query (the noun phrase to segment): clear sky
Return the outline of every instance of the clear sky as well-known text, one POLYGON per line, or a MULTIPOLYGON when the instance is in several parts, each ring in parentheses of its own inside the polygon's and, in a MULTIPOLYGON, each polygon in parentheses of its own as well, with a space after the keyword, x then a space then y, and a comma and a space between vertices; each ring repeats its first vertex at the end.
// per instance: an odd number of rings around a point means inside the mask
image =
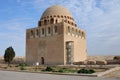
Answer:
POLYGON ((87 34, 87 47, 88 55, 120 55, 120 0, 0 0, 0 56, 3 56, 6 48, 10 46, 12 46, 13 47, 15 51, 17 56, 24 56, 25 54, 25 37, 26 29, 34 27, 37 27, 37 23, 45 9, 49 7, 50 6, 57 4, 61 5, 69 9, 71 13, 74 17, 76 23, 77 23, 80 28, 85 30, 87 34))

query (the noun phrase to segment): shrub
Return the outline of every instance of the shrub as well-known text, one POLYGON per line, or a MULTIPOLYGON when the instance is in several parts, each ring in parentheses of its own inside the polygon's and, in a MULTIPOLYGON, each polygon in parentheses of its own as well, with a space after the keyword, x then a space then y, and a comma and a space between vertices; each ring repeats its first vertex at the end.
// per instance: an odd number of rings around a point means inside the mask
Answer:
POLYGON ((65 70, 61 69, 57 72, 65 72, 63 71, 65 70))
POLYGON ((120 60, 120 56, 114 56, 114 58, 112 59, 116 60, 120 60))
POLYGON ((23 66, 21 67, 29 66, 25 63, 22 63, 17 66, 23 66))
POLYGON ((65 68, 61 68, 57 71, 60 72, 66 72, 68 70, 65 68))
POLYGON ((50 67, 46 67, 45 71, 52 71, 54 70, 50 67))
POLYGON ((95 73, 95 71, 91 69, 89 70, 91 73, 95 73))
POLYGON ((81 69, 77 71, 77 73, 81 73, 90 74, 94 73, 95 71, 91 69, 90 70, 86 69, 81 69))
POLYGON ((25 68, 21 66, 20 69, 21 70, 25 70, 25 68))
POLYGON ((79 69, 77 73, 88 73, 88 70, 84 69, 80 69, 80 71, 79 69))

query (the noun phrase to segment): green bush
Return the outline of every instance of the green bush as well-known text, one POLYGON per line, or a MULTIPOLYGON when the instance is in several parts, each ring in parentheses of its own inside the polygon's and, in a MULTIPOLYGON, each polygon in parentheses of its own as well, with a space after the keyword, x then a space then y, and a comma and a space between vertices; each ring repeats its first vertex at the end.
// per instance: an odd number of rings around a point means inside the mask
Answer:
POLYGON ((88 73, 88 70, 84 69, 80 69, 80 71, 79 69, 77 73, 88 73))
POLYGON ((52 71, 54 70, 50 67, 46 67, 45 71, 52 71))
POLYGON ((95 73, 95 71, 91 69, 89 70, 91 73, 95 73))
POLYGON ((20 69, 21 70, 25 70, 25 68, 21 66, 20 69))
POLYGON ((61 68, 57 71, 60 72, 66 72, 67 71, 66 68, 61 68))
POLYGON ((57 72, 64 72, 63 69, 61 69, 57 72))
POLYGON ((29 66, 25 63, 22 63, 17 66, 23 66, 21 67, 29 66))
POLYGON ((95 73, 95 71, 91 69, 90 70, 86 69, 81 69, 77 71, 77 73, 81 73, 90 74, 95 73))

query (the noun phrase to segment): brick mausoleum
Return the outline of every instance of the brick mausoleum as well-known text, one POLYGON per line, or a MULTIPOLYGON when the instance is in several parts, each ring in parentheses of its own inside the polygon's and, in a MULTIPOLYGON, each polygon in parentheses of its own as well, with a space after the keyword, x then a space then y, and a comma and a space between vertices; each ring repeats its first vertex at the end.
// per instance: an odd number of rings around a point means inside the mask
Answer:
POLYGON ((26 61, 27 63, 32 65, 38 62, 41 64, 45 64, 50 65, 48 64, 55 65, 62 65, 71 64, 74 62, 83 61, 87 59, 86 38, 86 34, 84 30, 79 29, 79 28, 75 22, 73 17, 69 11, 69 10, 59 5, 55 5, 46 9, 44 13, 42 15, 39 21, 38 22, 38 26, 34 28, 28 29, 26 31, 26 61))

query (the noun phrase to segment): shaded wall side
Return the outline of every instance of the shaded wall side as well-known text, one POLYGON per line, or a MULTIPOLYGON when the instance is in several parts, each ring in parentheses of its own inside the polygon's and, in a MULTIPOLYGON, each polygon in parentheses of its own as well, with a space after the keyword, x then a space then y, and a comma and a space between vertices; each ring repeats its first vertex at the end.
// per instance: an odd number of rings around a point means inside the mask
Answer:
MULTIPOLYGON (((65 25, 66 27, 64 31, 64 50, 67 50, 66 49, 66 42, 69 41, 73 41, 74 45, 73 55, 74 61, 74 62, 83 61, 87 59, 86 45, 86 39, 82 38, 84 37, 78 36, 71 34, 68 35, 68 26, 71 26, 71 25, 64 23, 64 27, 65 25)), ((64 51, 65 55, 64 53, 65 58, 64 56, 65 60, 66 60, 66 51, 64 51)), ((72 26, 75 30, 76 29, 78 29, 76 27, 72 26)), ((65 62, 66 62, 66 61, 65 61, 65 62)))

